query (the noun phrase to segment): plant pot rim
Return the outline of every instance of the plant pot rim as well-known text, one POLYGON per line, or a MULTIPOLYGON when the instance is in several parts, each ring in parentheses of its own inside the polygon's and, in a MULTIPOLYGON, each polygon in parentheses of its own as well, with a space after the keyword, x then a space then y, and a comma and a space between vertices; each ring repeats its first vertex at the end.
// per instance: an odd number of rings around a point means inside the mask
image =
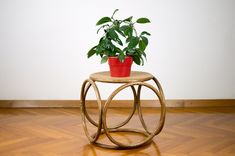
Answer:
MULTIPOLYGON (((110 58, 117 58, 119 56, 107 56, 110 58)), ((127 55, 129 56, 125 56, 125 58, 128 58, 133 56, 127 55)))

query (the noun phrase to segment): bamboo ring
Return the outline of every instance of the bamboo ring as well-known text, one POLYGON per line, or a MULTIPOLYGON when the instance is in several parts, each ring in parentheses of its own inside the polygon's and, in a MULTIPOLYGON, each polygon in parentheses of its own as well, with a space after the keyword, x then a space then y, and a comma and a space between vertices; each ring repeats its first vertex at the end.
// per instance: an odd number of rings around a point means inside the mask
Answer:
MULTIPOLYGON (((163 98, 158 90, 151 85, 143 82, 131 82, 133 83, 128 83, 121 86, 114 91, 109 97, 104 106, 103 111, 102 118, 103 128, 107 137, 108 137, 111 142, 122 148, 133 148, 141 146, 147 144, 151 142, 153 137, 161 131, 163 127, 165 119, 165 104, 163 98), (159 99, 161 106, 161 114, 159 124, 155 131, 153 133, 149 134, 147 138, 141 142, 129 145, 121 143, 114 139, 110 134, 110 130, 107 126, 106 122, 106 118, 107 110, 112 100, 115 96, 118 93, 124 89, 130 86, 134 86, 135 85, 144 86, 149 88, 150 89, 156 94, 159 99)), ((143 120, 142 122, 144 122, 143 120)))
POLYGON ((90 79, 85 80, 81 88, 81 92, 80 96, 83 126, 85 133, 90 142, 95 145, 100 147, 114 149, 127 149, 134 148, 146 145, 152 142, 152 138, 156 135, 160 133, 164 125, 166 112, 165 97, 161 86, 159 82, 155 77, 148 73, 144 72, 139 72, 135 71, 131 77, 126 79, 109 77, 108 72, 101 72, 90 75, 90 79), (113 99, 116 95, 127 87, 131 87, 134 96, 133 109, 125 120, 113 126, 108 126, 106 121, 107 119, 107 112, 110 105, 113 99), (154 92, 159 100, 161 107, 161 112, 159 120, 153 132, 150 132, 144 120, 141 106, 140 101, 141 89, 143 86, 146 87, 154 92), (145 137, 142 141, 135 143, 129 144, 125 144, 120 142, 112 137, 109 133, 114 133, 116 132, 129 132, 141 134, 145 137), (108 98, 104 105, 103 105, 101 100, 100 93, 96 84, 96 81, 100 82, 113 83, 125 83, 112 92, 108 98), (98 121, 93 120, 87 111, 86 104, 86 98, 88 91, 92 87, 95 93, 97 101, 98 109, 98 121), (144 130, 133 129, 129 128, 120 128, 127 124, 131 119, 135 113, 137 111, 141 123, 144 130), (108 138, 114 145, 102 143, 98 142, 99 136, 105 134, 108 138), (87 125, 87 121, 93 125, 98 128, 94 134, 89 133, 87 125), (149 80, 153 80, 156 85, 156 89, 154 86, 144 82, 149 80), (139 86, 136 91, 135 86, 139 86))
POLYGON ((102 118, 101 120, 102 112, 102 105, 99 91, 96 85, 92 80, 88 79, 89 80, 85 80, 82 86, 81 91, 81 107, 82 113, 83 127, 86 135, 90 142, 92 143, 97 141, 100 135, 100 134, 102 127, 102 118), (97 100, 98 108, 99 112, 99 116, 98 123, 96 123, 86 114, 88 114, 86 110, 85 103, 85 96, 87 92, 90 87, 91 86, 92 86, 95 92, 97 100), (94 125, 98 127, 97 130, 96 134, 95 136, 91 136, 88 131, 86 122, 86 118, 94 125), (87 83, 88 85, 86 88, 87 83))

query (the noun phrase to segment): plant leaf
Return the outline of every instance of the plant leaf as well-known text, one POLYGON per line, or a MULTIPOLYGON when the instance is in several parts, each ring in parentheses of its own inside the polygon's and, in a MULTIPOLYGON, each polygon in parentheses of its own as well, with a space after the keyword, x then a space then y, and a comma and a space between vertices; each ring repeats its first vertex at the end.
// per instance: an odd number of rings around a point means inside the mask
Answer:
POLYGON ((118 56, 118 57, 120 61, 120 62, 124 62, 125 56, 123 52, 121 50, 118 56))
POLYGON ((115 48, 115 52, 119 53, 122 52, 120 48, 116 47, 115 48))
POLYGON ((124 32, 125 35, 130 37, 131 35, 132 37, 133 29, 131 26, 127 25, 124 25, 120 27, 120 30, 124 32))
POLYGON ((133 55, 133 61, 138 65, 140 65, 141 64, 140 57, 135 55, 133 55))
POLYGON ((139 48, 143 53, 144 49, 145 51, 146 45, 143 40, 140 40, 139 43, 139 48))
POLYGON ((147 18, 143 17, 136 20, 138 21, 135 22, 143 24, 146 23, 150 23, 150 20, 147 18))
POLYGON ((141 38, 147 47, 148 43, 148 39, 146 37, 142 36, 141 37, 141 38))
POLYGON ((109 51, 108 56, 116 56, 116 51, 109 51))
POLYGON ((116 41, 118 37, 117 33, 113 30, 115 29, 110 29, 108 32, 108 33, 112 40, 116 41))
POLYGON ((131 37, 129 37, 126 39, 126 43, 130 42, 131 37))
POLYGON ((125 37, 125 35, 122 31, 121 32, 119 28, 115 28, 115 32, 116 30, 121 36, 125 37))
POLYGON ((120 30, 125 31, 127 29, 128 29, 129 26, 127 25, 122 25, 120 28, 120 30))
POLYGON ((131 21, 133 17, 134 16, 131 16, 123 20, 123 22, 127 21, 130 22, 131 22, 131 21))
POLYGON ((98 46, 95 46, 93 47, 88 51, 87 56, 89 58, 95 54, 96 52, 95 48, 98 46))
POLYGON ((114 29, 110 29, 108 33, 112 40, 116 42, 120 45, 122 46, 124 44, 122 42, 119 38, 118 34, 116 33, 114 29))
POLYGON ((130 27, 128 25, 124 25, 120 27, 120 30, 123 31, 126 36, 127 36, 127 32, 126 34, 128 28, 130 27))
POLYGON ((108 22, 111 22, 111 18, 109 17, 104 17, 100 19, 96 24, 97 26, 108 22))
POLYGON ((124 52, 128 50, 128 48, 126 46, 123 50, 124 52))
POLYGON ((126 31, 126 34, 129 36, 127 37, 131 37, 133 33, 133 29, 130 25, 129 27, 126 31))
POLYGON ((151 34, 145 31, 143 31, 143 33, 142 31, 140 35, 143 36, 141 35, 146 35, 150 36, 151 34))
POLYGON ((96 53, 97 55, 101 53, 102 53, 103 49, 104 51, 102 44, 98 44, 96 48, 96 53))
POLYGON ((123 45, 122 41, 118 38, 116 39, 118 44, 122 46, 123 46, 123 45))
POLYGON ((130 43, 128 44, 128 48, 131 49, 135 47, 136 47, 136 46, 139 42, 139 38, 137 37, 133 37, 130 39, 130 43))
POLYGON ((133 49, 128 49, 127 53, 130 55, 134 55, 135 52, 137 52, 133 49))
POLYGON ((97 35, 102 28, 103 28, 105 32, 104 26, 105 27, 106 26, 110 26, 107 24, 108 25, 104 25, 100 27, 97 31, 97 35))
POLYGON ((101 37, 99 41, 99 44, 102 44, 104 42, 105 38, 103 37, 101 37))
POLYGON ((141 62, 142 67, 144 64, 144 58, 143 60, 142 56, 140 56, 141 62))
POLYGON ((146 60, 147 60, 146 54, 147 53, 143 52, 142 53, 146 60))
POLYGON ((108 57, 107 56, 103 56, 101 60, 101 64, 106 63, 108 59, 108 57))

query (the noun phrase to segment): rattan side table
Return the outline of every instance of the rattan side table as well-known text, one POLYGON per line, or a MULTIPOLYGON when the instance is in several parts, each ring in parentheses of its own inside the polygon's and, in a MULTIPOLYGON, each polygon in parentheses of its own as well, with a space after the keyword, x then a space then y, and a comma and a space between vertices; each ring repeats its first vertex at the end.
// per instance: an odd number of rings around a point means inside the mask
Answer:
POLYGON ((166 112, 165 100, 163 91, 161 86, 159 82, 152 74, 145 72, 136 71, 132 71, 130 77, 119 78, 115 77, 110 77, 110 73, 107 71, 102 72, 94 73, 90 75, 89 79, 85 80, 82 86, 81 91, 81 95, 80 95, 83 126, 85 133, 90 142, 91 143, 97 146, 114 149, 126 149, 139 147, 147 144, 151 142, 154 136, 160 133, 164 125, 166 112), (127 87, 131 87, 134 97, 134 101, 133 110, 126 120, 119 124, 112 127, 107 127, 106 121, 106 117, 107 111, 112 100, 115 96, 117 94, 121 91, 127 87), (142 85, 148 88, 154 92, 158 98, 161 106, 161 112, 159 121, 158 125, 155 130, 151 133, 148 129, 144 121, 143 116, 141 109, 140 102, 140 95, 142 85), (92 86, 95 92, 97 100, 99 116, 98 122, 94 121, 89 115, 86 109, 86 97, 88 90, 92 86), (139 133, 145 136, 145 138, 143 141, 131 144, 125 144, 118 141, 113 138, 110 134, 117 132, 128 132, 139 133), (97 86, 95 82, 112 83, 121 83, 122 85, 112 92, 108 98, 104 105, 102 105, 100 94, 97 86), (133 116, 136 110, 140 120, 143 127, 145 131, 129 128, 120 128, 128 123, 133 116), (105 134, 108 138, 114 145, 109 145, 97 142, 101 134, 105 134), (97 127, 97 132, 93 134, 89 134, 87 127, 86 120, 92 124, 97 127), (146 82, 152 80, 156 83, 156 87, 146 82), (137 91, 134 86, 138 87, 137 91))

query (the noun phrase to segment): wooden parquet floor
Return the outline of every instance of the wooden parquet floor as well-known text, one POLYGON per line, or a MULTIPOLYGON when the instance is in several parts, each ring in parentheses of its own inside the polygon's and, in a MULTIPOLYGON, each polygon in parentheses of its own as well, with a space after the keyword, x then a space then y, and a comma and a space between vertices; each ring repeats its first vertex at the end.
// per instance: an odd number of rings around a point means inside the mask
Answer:
MULTIPOLYGON (((138 149, 126 150, 110 150, 97 147, 90 145, 83 131, 80 113, 80 110, 76 108, 66 109, 0 109, 0 156, 55 156, 59 155, 64 156, 189 156, 235 156, 235 108, 219 108, 168 109, 167 112, 167 116, 165 125, 163 130, 159 135, 154 138, 154 142, 147 146, 138 149)), ((147 108, 144 111, 145 119, 151 129, 153 126, 157 116, 159 111, 157 109, 147 108)), ((128 112, 127 108, 125 109, 120 109, 110 110, 111 118, 110 123, 123 118, 128 112)), ((131 142, 137 139, 141 139, 141 137, 124 134, 121 134, 116 137, 121 137, 123 141, 131 142)), ((130 122, 130 126, 139 127, 141 126, 135 121, 130 122)), ((92 116, 97 111, 91 110, 92 116)), ((91 131, 96 129, 94 128, 90 128, 91 131)))

